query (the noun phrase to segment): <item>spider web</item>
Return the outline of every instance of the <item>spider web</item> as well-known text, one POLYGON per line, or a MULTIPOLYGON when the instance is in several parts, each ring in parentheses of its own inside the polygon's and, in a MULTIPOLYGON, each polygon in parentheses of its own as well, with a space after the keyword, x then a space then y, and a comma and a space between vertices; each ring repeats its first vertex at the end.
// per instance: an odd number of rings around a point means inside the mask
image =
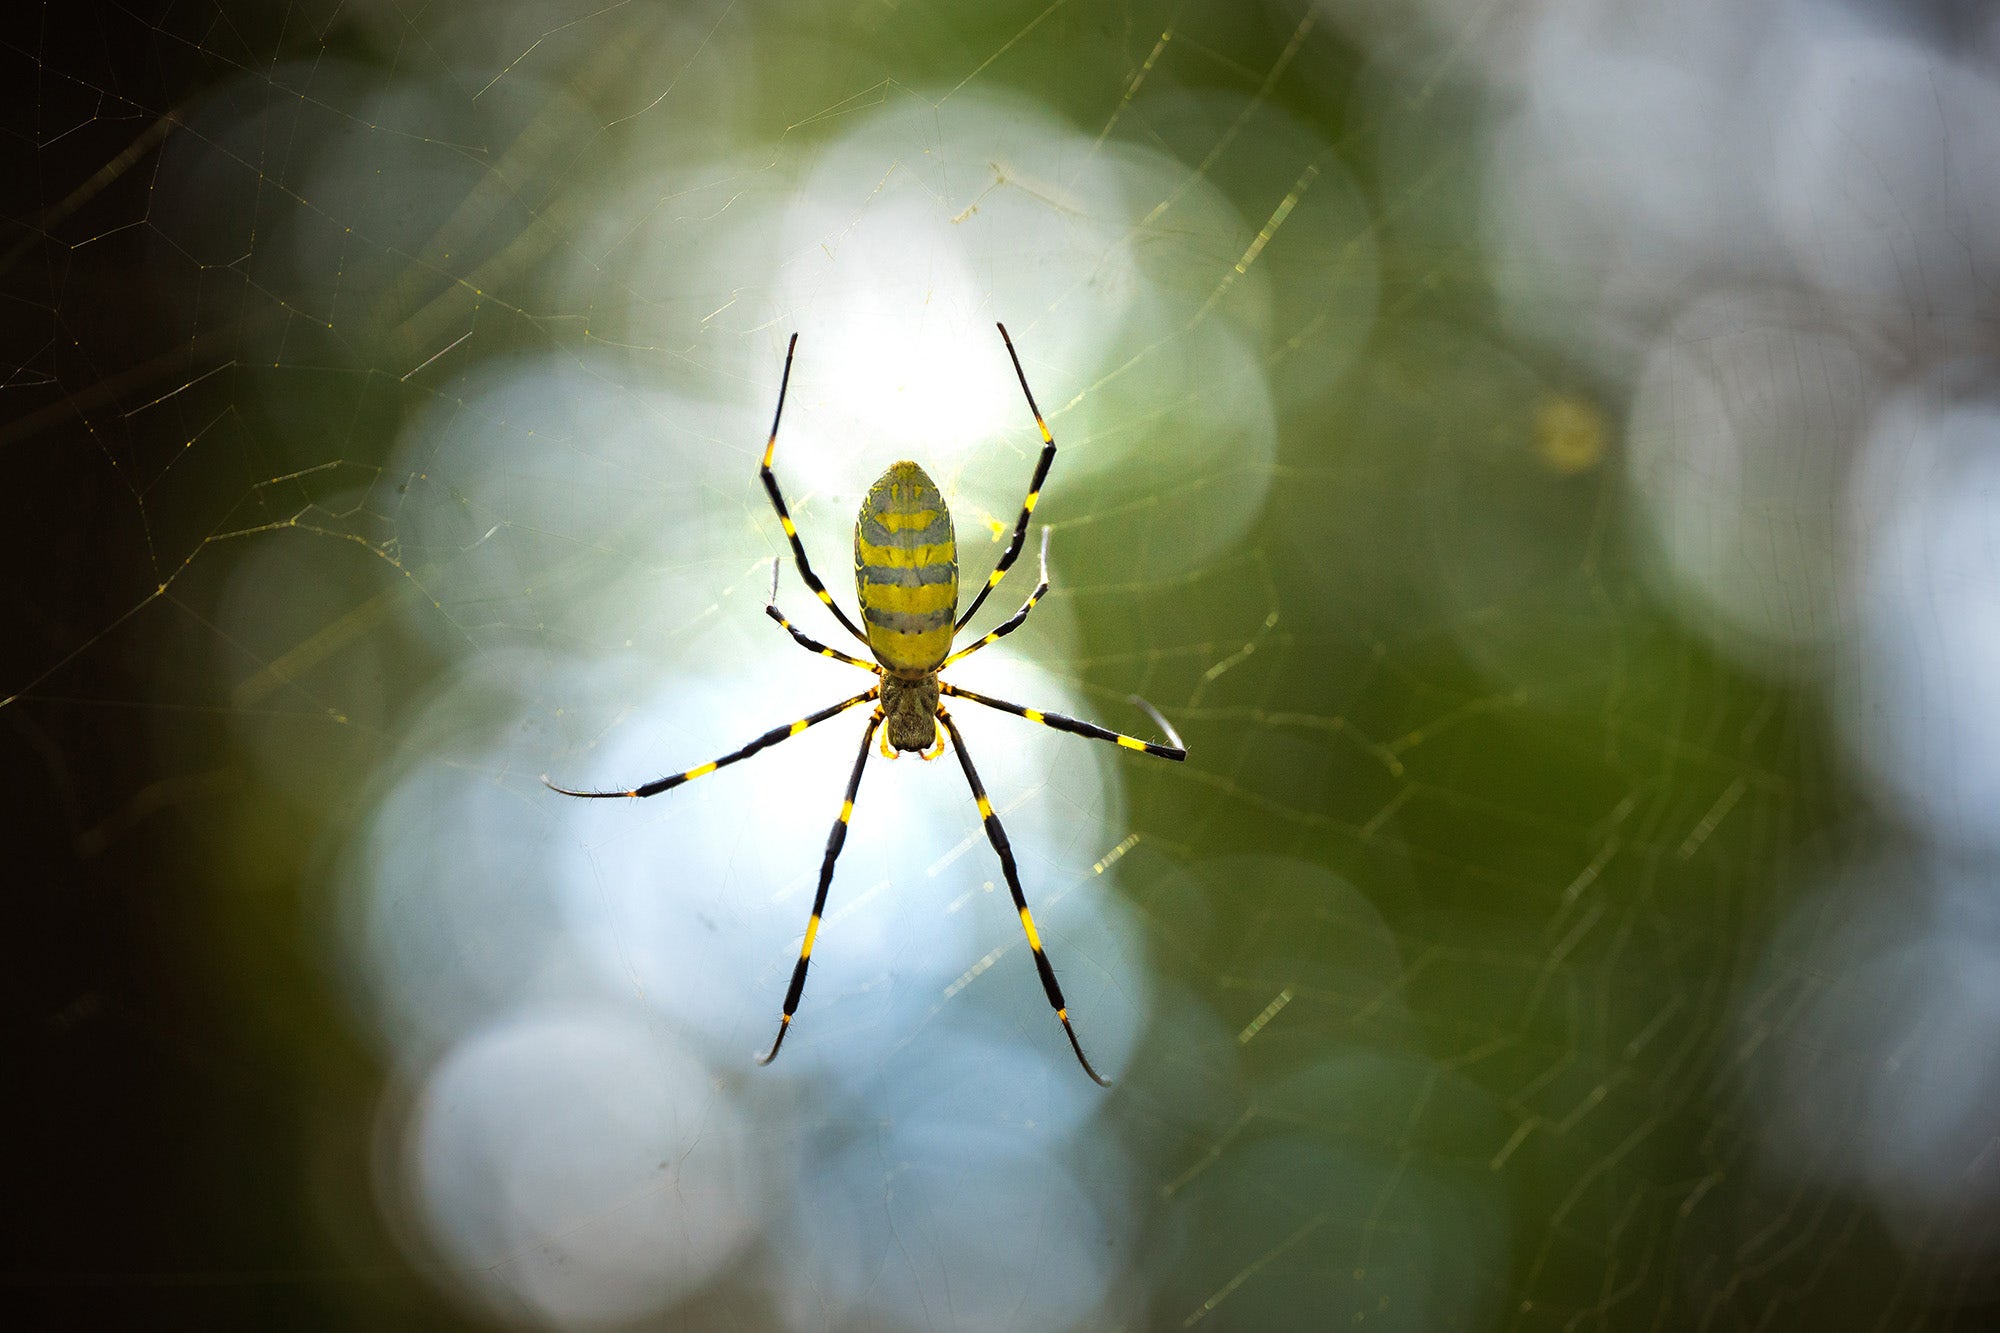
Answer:
MULTIPOLYGON (((365 1322, 782 1327, 1892 1327, 1983 1323, 1996 1241, 1990 690, 1991 442, 1994 30, 1945 3, 1907 19, 1801 0, 1755 19, 1650 17, 1618 4, 1029 3, 984 5, 304 4, 47 9, 12 25, 5 425, 12 650, 0 694, 16 796, 21 1152, 8 1283, 30 1301, 365 1322), (691 766, 864 687, 861 674, 798 651, 761 614, 782 536, 755 477, 789 333, 801 336, 776 466, 818 570, 845 605, 853 513, 889 462, 921 460, 952 504, 968 587, 999 557, 1039 444, 993 324, 1006 321, 1062 450, 1041 499, 1055 587, 1022 631, 949 673, 968 688, 1150 735, 1137 693, 1175 721, 1192 755, 1175 767, 962 705, 953 710, 1009 834, 1083 1043, 1117 1087, 1091 1087, 1066 1051, 955 763, 871 762, 785 1053, 761 1070, 860 723, 857 712, 653 802, 563 802, 537 779, 618 788, 691 766)), ((783 562, 777 601, 805 632, 851 648, 783 562)), ((1005 616, 1034 585, 1033 542, 979 624, 1005 616)))

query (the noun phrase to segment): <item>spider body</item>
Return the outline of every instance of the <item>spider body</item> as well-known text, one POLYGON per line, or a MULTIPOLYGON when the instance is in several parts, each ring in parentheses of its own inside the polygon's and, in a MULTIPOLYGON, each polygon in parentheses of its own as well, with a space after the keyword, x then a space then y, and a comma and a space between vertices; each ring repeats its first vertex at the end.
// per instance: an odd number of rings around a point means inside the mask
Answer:
POLYGON ((1032 709, 958 688, 940 679, 943 669, 1018 629, 1048 588, 1048 528, 1042 530, 1040 582, 1013 616, 956 653, 952 643, 1017 559, 1056 448, 1003 325, 998 327, 1044 443, 1008 547, 968 608, 958 614, 958 561, 952 521, 942 494, 922 468, 908 460, 892 465, 870 489, 855 522, 855 574, 863 629, 847 616, 813 571, 771 466, 798 336, 793 334, 760 475, 805 584, 875 659, 872 663, 821 643, 792 626, 775 604, 779 563, 774 561, 768 615, 808 650, 877 675, 872 687, 795 722, 769 730, 735 751, 676 774, 624 790, 576 790, 543 781, 559 794, 588 798, 649 797, 712 773, 864 703, 874 703, 822 861, 814 902, 783 1006, 778 1034, 762 1063, 775 1059, 798 1007, 834 871, 878 728, 888 753, 921 752, 932 760, 953 746, 991 845, 999 860, 1046 995, 1085 1073, 1107 1087, 1081 1050, 1060 987, 1027 904, 1013 852, 943 697, 962 699, 1054 729, 1181 761, 1187 752, 1170 724, 1145 701, 1134 696, 1172 743, 1159 745, 1066 716, 1032 709))
POLYGON ((888 744, 898 751, 922 751, 932 746, 937 735, 938 669, 949 654, 955 633, 958 585, 956 547, 952 520, 942 494, 918 464, 904 460, 891 466, 870 489, 856 521, 854 556, 857 593, 869 649, 884 669, 882 705, 888 744))

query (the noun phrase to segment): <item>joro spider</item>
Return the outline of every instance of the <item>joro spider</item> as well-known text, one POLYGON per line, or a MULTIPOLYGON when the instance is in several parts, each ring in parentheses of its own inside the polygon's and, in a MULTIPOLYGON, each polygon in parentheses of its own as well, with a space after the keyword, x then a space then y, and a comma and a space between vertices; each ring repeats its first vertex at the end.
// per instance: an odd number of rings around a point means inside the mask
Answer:
POLYGON ((953 652, 954 640, 1016 561, 1056 448, 1003 323, 997 325, 1042 438, 1042 449, 1009 544, 970 606, 955 618, 959 586, 954 528, 943 496, 916 462, 896 462, 872 485, 855 523, 855 569, 864 633, 839 606, 814 572, 771 468, 797 340, 792 334, 760 477, 785 533, 802 579, 845 629, 870 650, 873 663, 820 643, 793 626, 776 606, 778 563, 774 558, 767 614, 804 648, 878 675, 871 688, 792 723, 769 730, 736 750, 683 772, 622 791, 576 790, 541 781, 565 796, 596 799, 651 797, 735 763, 864 703, 875 702, 825 850, 812 909, 786 996, 776 1039, 759 1064, 774 1060, 797 1011, 834 871, 877 729, 881 728, 885 758, 916 751, 929 761, 941 755, 950 739, 1002 869, 1049 1001, 1083 1070, 1100 1086, 1109 1086, 1085 1056, 1025 898, 1014 854, 942 696, 964 699, 1038 724, 1177 761, 1186 759, 1186 748, 1170 723, 1145 700, 1131 696, 1173 743, 1163 746, 1068 717, 977 694, 940 680, 942 670, 1018 629, 1048 589, 1048 528, 1042 530, 1039 582, 1015 614, 976 641, 953 652))

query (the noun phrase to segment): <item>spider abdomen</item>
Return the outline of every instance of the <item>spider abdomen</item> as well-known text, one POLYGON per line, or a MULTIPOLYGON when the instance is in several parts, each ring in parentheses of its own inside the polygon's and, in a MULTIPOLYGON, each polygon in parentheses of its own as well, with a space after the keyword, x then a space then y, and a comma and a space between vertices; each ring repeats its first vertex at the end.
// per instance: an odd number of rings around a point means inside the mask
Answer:
POLYGON ((870 489, 858 516, 855 533, 855 566, 858 598, 870 647, 878 661, 889 670, 906 676, 933 672, 951 651, 958 589, 955 536, 949 511, 938 488, 917 463, 905 461, 893 464, 870 489))

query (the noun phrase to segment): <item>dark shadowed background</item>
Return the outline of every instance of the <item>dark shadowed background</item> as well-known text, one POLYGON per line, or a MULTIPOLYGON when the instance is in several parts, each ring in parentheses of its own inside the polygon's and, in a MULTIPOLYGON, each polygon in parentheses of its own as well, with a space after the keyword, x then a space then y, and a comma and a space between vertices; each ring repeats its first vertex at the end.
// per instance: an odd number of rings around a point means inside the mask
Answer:
MULTIPOLYGON (((557 4, 322 2, 28 6, 5 20, 0 181, 0 768, 6 779, 1 1300, 22 1326, 1487 1329, 1991 1326, 2000 1231, 2000 21, 1973 3, 1263 0, 557 4), (800 341, 777 465, 817 567, 847 606, 853 514, 890 461, 920 460, 950 500, 970 584, 999 556, 1040 445, 993 323, 1005 320, 1061 448, 1040 503, 1055 586, 1022 632, 953 670, 961 685, 1151 736, 1142 693, 1188 740, 1183 766, 959 707, 1102 1092, 1063 1043, 956 763, 874 762, 865 779, 798 1018, 779 1060, 762 1068, 861 721, 855 714, 653 802, 567 802, 537 780, 616 788, 687 768, 861 688, 860 673, 799 651, 761 613, 782 535, 756 477, 789 334, 800 341)), ((841 640, 787 564, 778 600, 808 634, 841 640)), ((1033 587, 1032 549, 980 618, 995 624, 1033 587)))

